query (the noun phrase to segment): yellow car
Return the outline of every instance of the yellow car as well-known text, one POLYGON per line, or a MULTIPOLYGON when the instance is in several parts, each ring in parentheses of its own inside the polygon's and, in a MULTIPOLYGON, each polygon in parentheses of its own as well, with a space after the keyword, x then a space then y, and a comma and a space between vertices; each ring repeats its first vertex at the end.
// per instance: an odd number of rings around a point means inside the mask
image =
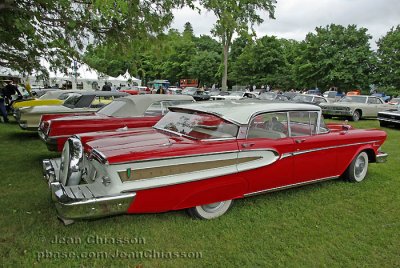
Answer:
POLYGON ((39 98, 26 100, 16 101, 12 104, 12 108, 15 110, 23 107, 42 106, 62 105, 71 93, 77 92, 80 90, 53 90, 47 92, 39 98))

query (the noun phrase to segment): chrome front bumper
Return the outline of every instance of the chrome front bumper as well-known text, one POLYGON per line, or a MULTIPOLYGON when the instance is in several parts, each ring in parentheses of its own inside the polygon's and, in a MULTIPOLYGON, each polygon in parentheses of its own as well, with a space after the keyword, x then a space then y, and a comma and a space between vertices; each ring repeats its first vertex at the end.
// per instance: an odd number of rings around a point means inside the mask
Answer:
POLYGON ((43 160, 43 173, 44 179, 48 182, 51 194, 51 197, 55 205, 59 218, 67 225, 78 219, 90 219, 126 213, 130 205, 134 200, 136 193, 123 193, 116 195, 97 195, 93 189, 91 184, 84 184, 72 186, 64 186, 58 179, 60 159, 55 159, 49 160, 43 160))
POLYGON ((379 152, 376 156, 376 163, 383 163, 387 161, 388 154, 383 152, 379 152))

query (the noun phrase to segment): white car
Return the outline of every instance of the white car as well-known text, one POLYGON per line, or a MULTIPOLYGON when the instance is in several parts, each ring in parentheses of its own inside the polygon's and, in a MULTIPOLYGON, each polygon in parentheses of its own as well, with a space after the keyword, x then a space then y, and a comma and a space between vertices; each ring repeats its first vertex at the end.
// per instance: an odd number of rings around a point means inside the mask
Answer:
POLYGON ((233 91, 228 95, 223 95, 211 96, 211 100, 238 100, 246 98, 249 98, 256 99, 258 95, 252 92, 237 91, 233 91))
POLYGON ((351 119, 349 120, 357 121, 362 118, 370 117, 377 118, 378 112, 386 110, 393 108, 393 105, 387 104, 380 98, 375 96, 358 95, 356 96, 347 96, 343 97, 340 101, 333 103, 321 103, 320 105, 322 109, 323 114, 325 118, 329 118, 334 116, 339 117, 345 117, 351 119))

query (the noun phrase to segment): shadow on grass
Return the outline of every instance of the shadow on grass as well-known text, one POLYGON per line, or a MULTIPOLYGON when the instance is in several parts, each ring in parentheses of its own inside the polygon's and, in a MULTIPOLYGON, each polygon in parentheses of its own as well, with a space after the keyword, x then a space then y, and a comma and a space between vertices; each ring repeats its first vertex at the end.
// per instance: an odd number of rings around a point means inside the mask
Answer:
POLYGON ((25 132, 18 132, 10 133, 6 134, 6 138, 10 139, 11 140, 17 140, 21 141, 28 140, 26 141, 37 139, 35 140, 39 140, 40 139, 37 132, 33 131, 27 131, 25 132))

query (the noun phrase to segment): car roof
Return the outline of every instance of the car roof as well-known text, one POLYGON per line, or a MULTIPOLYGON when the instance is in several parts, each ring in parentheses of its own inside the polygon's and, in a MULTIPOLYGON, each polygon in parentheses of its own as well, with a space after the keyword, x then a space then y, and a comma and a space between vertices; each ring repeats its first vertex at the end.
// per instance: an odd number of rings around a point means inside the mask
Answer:
POLYGON ((242 125, 246 125, 254 114, 265 112, 292 111, 300 110, 313 111, 320 111, 321 108, 312 104, 295 103, 275 102, 269 102, 258 100, 248 100, 228 101, 218 101, 200 102, 187 105, 181 105, 178 107, 170 107, 170 110, 175 111, 180 109, 200 111, 206 113, 214 114, 227 120, 242 125))
POLYGON ((83 91, 78 91, 74 93, 78 93, 82 95, 88 95, 105 96, 127 96, 130 94, 123 92, 108 91, 104 91, 86 90, 81 90, 83 91))
POLYGON ((190 95, 178 95, 156 94, 146 94, 144 95, 132 95, 120 98, 115 100, 116 101, 122 101, 129 102, 133 105, 129 105, 130 109, 132 109, 131 113, 134 114, 143 114, 146 109, 152 104, 159 101, 177 100, 177 101, 181 100, 194 101, 193 97, 190 95))

